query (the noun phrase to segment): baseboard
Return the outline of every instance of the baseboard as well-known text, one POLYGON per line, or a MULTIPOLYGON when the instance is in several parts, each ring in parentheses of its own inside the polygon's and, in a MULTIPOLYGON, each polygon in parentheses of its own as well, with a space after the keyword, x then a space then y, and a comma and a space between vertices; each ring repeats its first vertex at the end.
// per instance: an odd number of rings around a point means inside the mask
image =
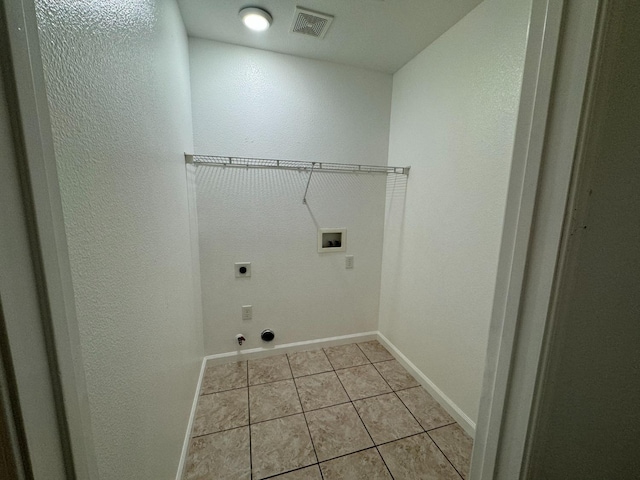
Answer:
POLYGON ((200 391, 203 379, 206 364, 206 360, 204 357, 201 364, 200 372, 190 413, 186 432, 181 454, 177 471, 176 480, 182 480, 187 456, 191 432, 194 420, 200 391))
POLYGON ((472 438, 475 438, 475 432, 476 424, 445 394, 420 370, 394 345, 381 333, 377 332, 378 339, 392 354, 421 384, 432 396, 460 425, 472 438))
POLYGON ((267 357, 276 354, 292 353, 293 352, 306 350, 312 348, 320 348, 340 345, 350 343, 367 341, 379 338, 377 331, 368 332, 311 340, 271 346, 223 353, 205 356, 204 360, 212 364, 223 363, 234 361, 248 360, 267 357))

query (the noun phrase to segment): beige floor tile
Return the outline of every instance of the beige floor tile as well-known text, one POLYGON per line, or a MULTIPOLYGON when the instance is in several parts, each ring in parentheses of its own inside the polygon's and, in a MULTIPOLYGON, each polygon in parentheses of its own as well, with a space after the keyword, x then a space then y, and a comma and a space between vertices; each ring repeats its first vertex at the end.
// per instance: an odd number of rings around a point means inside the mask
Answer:
POLYGON ((276 477, 272 477, 273 480, 322 480, 322 478, 318 465, 314 465, 312 466, 293 471, 276 477))
POLYGON ((247 388, 233 390, 205 395, 199 397, 191 435, 193 437, 244 426, 249 424, 247 388))
POLYGON ((322 349, 309 351, 292 353, 288 355, 291 368, 294 377, 297 377, 325 372, 332 371, 333 369, 326 355, 322 349))
POLYGON ((441 407, 436 400, 421 387, 413 388, 396 392, 399 397, 419 422, 424 429, 428 430, 450 424, 456 421, 441 407))
POLYGON ((347 454, 373 446, 372 442, 353 405, 349 403, 312 411, 305 414, 319 461, 327 460, 338 456, 347 454))
POLYGON ((422 432, 422 428, 395 394, 391 393, 353 402, 354 405, 366 427, 374 441, 378 445, 422 432))
POLYGON ((247 386, 247 361, 223 364, 206 366, 200 394, 207 394, 239 388, 247 386))
POLYGON ((426 480, 459 480, 460 478, 456 471, 451 465, 429 437, 424 433, 392 442, 378 447, 383 459, 396 480, 411 480, 415 479, 426 480))
POLYGON ((341 384, 335 372, 330 372, 297 378, 295 380, 304 411, 308 411, 335 405, 342 403, 349 402, 349 398, 341 384))
POLYGON ((249 449, 249 427, 243 427, 226 431, 191 439, 184 478, 186 480, 249 480, 251 476, 251 467, 249 449))
POLYGON ((368 360, 356 344, 350 344, 325 348, 324 350, 334 369, 338 369, 367 364, 368 360))
POLYGON ((280 381, 249 387, 249 395, 251 423, 259 422, 302 412, 302 409, 293 379, 280 381))
POLYGON ((428 432, 431 437, 449 460, 464 478, 468 478, 473 441, 457 423, 428 432))
POLYGON ((418 386, 420 384, 406 370, 399 362, 395 360, 381 362, 373 365, 389 384, 393 390, 400 390, 418 386))
POLYGON ((310 436, 304 416, 299 414, 251 425, 251 453, 254 479, 260 479, 299 468, 311 465, 317 462, 310 436))
POLYGON ((393 480, 376 448, 367 450, 355 453, 328 461, 320 464, 322 471, 324 480, 393 480))
POLYGON ((272 382, 292 378, 291 371, 287 357, 285 354, 254 360, 249 360, 248 363, 249 385, 254 385, 272 382))
POLYGON ((373 340, 373 341, 358 343, 358 345, 364 353, 369 360, 373 363, 377 362, 391 360, 395 358, 387 351, 385 347, 380 344, 377 340, 373 340))
POLYGON ((354 400, 390 392, 391 390, 385 381, 371 364, 335 371, 352 401, 354 400))

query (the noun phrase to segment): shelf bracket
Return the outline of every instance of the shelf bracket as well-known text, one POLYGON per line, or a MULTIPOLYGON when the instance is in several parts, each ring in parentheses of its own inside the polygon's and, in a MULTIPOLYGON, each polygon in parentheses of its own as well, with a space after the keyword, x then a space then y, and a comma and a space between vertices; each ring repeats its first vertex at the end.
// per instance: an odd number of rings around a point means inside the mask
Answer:
POLYGON ((310 167, 310 172, 306 186, 304 194, 302 203, 305 205, 307 204, 306 198, 310 183, 314 168, 316 164, 316 162, 312 162, 311 169, 310 167))

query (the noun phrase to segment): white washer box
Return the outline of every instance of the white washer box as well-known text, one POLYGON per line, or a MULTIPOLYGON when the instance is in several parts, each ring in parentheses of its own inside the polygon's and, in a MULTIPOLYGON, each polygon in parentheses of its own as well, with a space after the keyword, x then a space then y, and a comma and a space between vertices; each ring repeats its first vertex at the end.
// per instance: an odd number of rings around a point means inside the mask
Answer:
POLYGON ((347 228, 320 228, 318 231, 318 253, 338 252, 342 252, 346 251, 347 232, 347 228))

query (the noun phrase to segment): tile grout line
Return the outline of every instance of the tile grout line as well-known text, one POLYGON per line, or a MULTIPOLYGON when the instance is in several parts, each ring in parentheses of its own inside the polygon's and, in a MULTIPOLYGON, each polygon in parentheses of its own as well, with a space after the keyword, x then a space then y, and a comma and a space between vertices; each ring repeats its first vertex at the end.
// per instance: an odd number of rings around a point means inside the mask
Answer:
MULTIPOLYGON (((419 435, 425 433, 423 428, 421 424, 420 424, 412 413, 406 406, 399 397, 396 392, 391 386, 389 383, 379 370, 372 364, 377 372, 383 379, 383 380, 391 390, 394 395, 399 399, 402 404, 412 416, 417 423, 418 425, 423 431, 417 434, 412 435, 410 436, 419 435)), ((378 446, 380 445, 376 445, 376 448, 385 465, 389 471, 393 479, 393 475, 390 470, 384 459, 384 458, 380 452, 378 446)), ((392 441, 380 444, 381 445, 382 445, 403 439, 409 437, 401 437, 403 438, 392 440, 392 441)), ((364 353, 366 357, 366 352, 365 354, 363 350, 363 355, 364 353)), ((362 352, 362 349, 358 346, 362 352)), ((356 411, 359 413, 356 407, 356 411)), ((365 427, 366 429, 366 424, 365 427)))
POLYGON ((320 470, 319 463, 317 462, 306 466, 296 468, 279 473, 265 477, 259 480, 267 480, 276 479, 281 476, 286 475, 290 473, 302 470, 306 468, 312 467, 317 465, 320 470))
MULTIPOLYGON (((414 388, 420 388, 420 385, 394 390, 386 379, 375 366, 375 363, 382 363, 395 360, 384 360, 377 362, 372 362, 362 349, 358 343, 353 343, 364 356, 367 362, 363 364, 336 369, 326 352, 325 346, 319 349, 323 352, 332 369, 324 372, 317 372, 297 377, 293 376, 289 354, 285 354, 299 401, 314 451, 317 462, 301 467, 276 474, 265 478, 271 479, 288 473, 317 465, 322 479, 325 479, 320 464, 375 448, 392 479, 394 478, 389 468, 381 454, 378 447, 404 439, 420 435, 427 433, 429 439, 435 444, 438 449, 460 477, 464 479, 462 475, 428 432, 456 424, 457 422, 453 422, 426 430, 396 392, 407 390, 414 388), (300 394, 296 382, 296 378, 302 378, 327 373, 333 372, 337 378, 344 391, 346 392, 343 382, 337 374, 337 371, 363 366, 368 364, 374 366, 375 371, 380 375, 391 390, 392 391, 352 400, 347 392, 348 401, 315 409, 305 411, 302 405, 300 394), (324 460, 320 462, 311 434, 306 416, 307 413, 346 404, 351 403, 373 444, 373 446, 351 452, 324 460), (368 429, 356 407, 354 402, 389 394, 393 392, 417 423, 422 431, 418 433, 381 443, 378 446, 373 439, 368 429)), ((250 414, 249 374, 248 365, 249 361, 245 361, 247 364, 247 389, 250 433, 251 431, 251 425, 262 423, 280 418, 283 418, 300 414, 296 413, 258 422, 251 422, 250 414)), ((249 440, 251 475, 253 480, 251 434, 249 440)), ((221 432, 220 431, 190 438, 196 438, 221 432)), ((260 385, 275 383, 282 380, 276 380, 271 382, 266 382, 260 385)), ((236 390, 236 389, 223 390, 225 391, 236 390)), ((221 430, 228 431, 233 429, 221 430)))
POLYGON ((324 476, 323 476, 321 468, 320 468, 318 455, 316 450, 312 435, 311 434, 308 423, 301 400, 297 385, 293 377, 293 373, 290 362, 288 354, 285 354, 287 359, 288 364, 292 375, 292 382, 296 391, 305 423, 314 452, 318 466, 318 470, 320 471, 321 479, 324 480, 324 476))
POLYGON ((440 447, 437 442, 433 439, 429 433, 430 432, 426 432, 428 436, 434 444, 443 455, 445 458, 451 465, 459 476, 464 480, 464 478, 462 475, 451 461, 440 447))
MULTIPOLYGON (((426 433, 428 437, 434 444, 443 455, 447 461, 454 469, 459 476, 464 479, 464 478, 442 450, 428 432, 422 425, 396 392, 389 383, 379 370, 374 366, 376 370, 391 389, 394 395, 398 398, 401 403, 414 419, 418 425, 423 431, 415 435, 420 435, 426 433)), ((408 438, 407 436, 403 438, 408 438)))
MULTIPOLYGON (((351 404, 367 433, 370 438, 374 448, 378 454, 389 474, 392 480, 394 479, 394 477, 385 461, 380 452, 377 445, 367 427, 356 407, 353 400, 351 400, 351 404)), ((339 376, 336 373, 336 375, 344 390, 346 391, 346 389, 339 376)), ((361 348, 357 344, 355 344, 368 361, 368 358, 361 348)), ((347 394, 349 396, 350 400, 351 398, 347 391, 347 394)))

